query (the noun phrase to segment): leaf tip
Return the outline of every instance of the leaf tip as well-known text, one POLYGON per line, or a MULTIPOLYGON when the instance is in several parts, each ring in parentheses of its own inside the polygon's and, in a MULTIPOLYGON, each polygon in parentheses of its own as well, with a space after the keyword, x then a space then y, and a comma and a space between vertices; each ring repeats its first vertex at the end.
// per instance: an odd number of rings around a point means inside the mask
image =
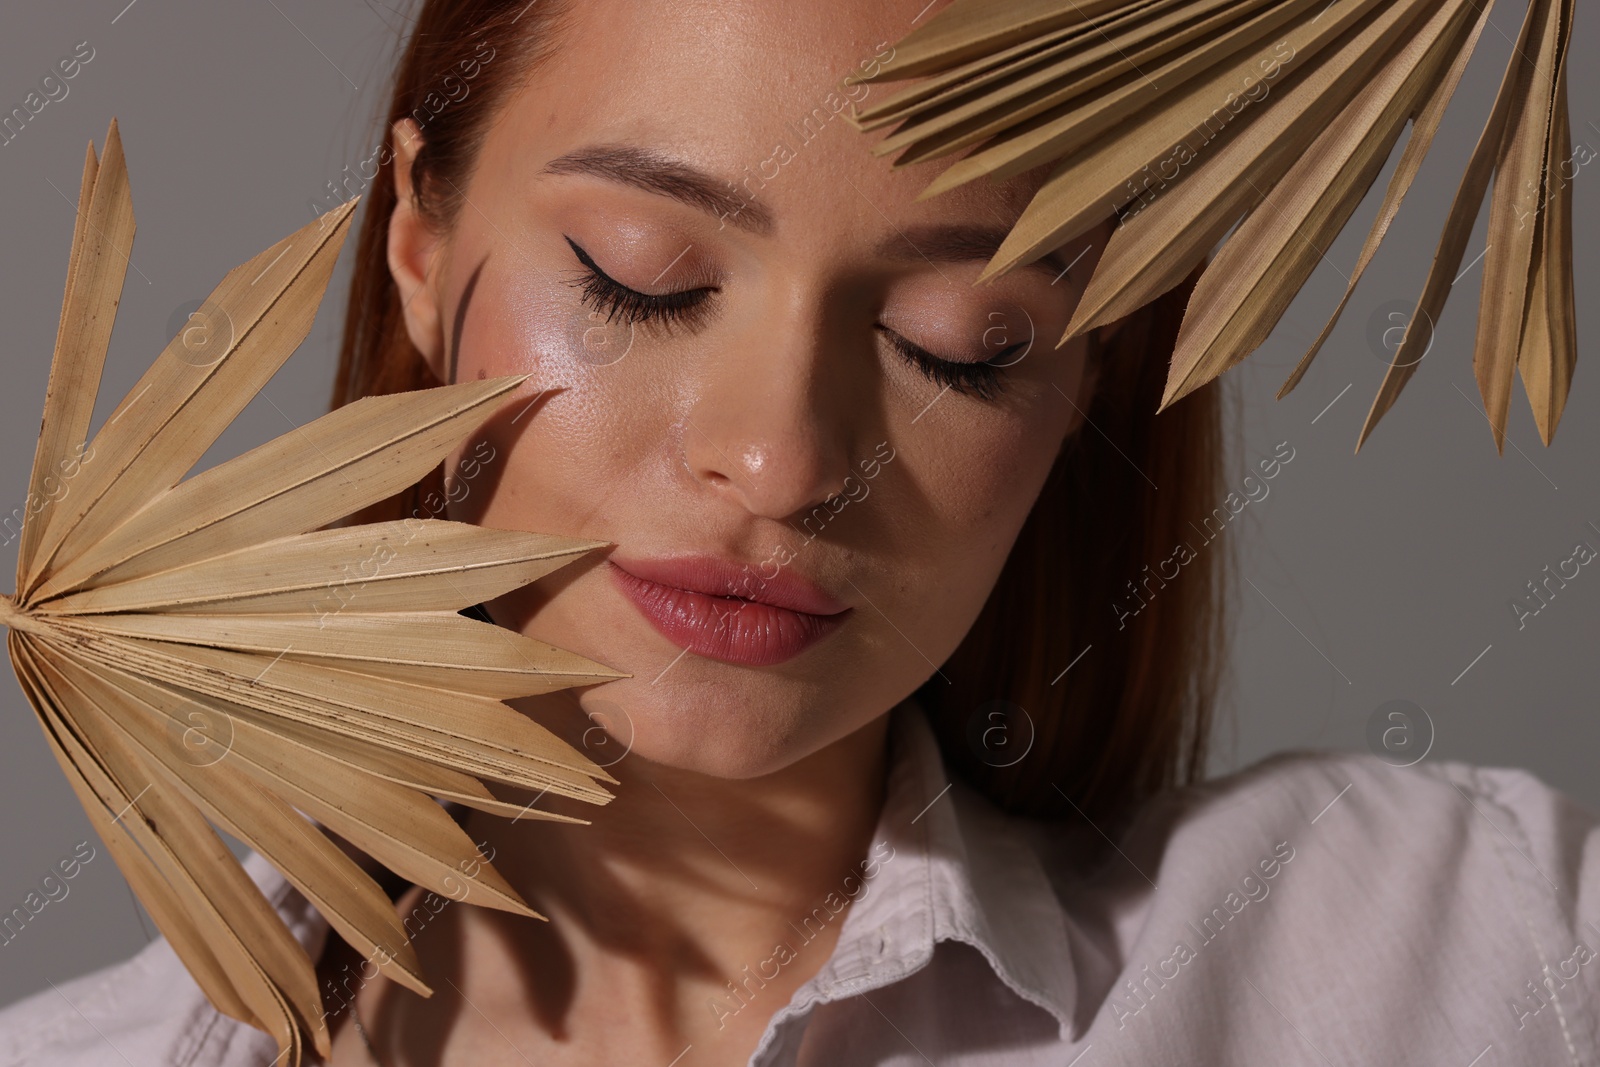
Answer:
POLYGON ((1169 379, 1164 389, 1161 401, 1157 409, 1157 415, 1172 406, 1178 400, 1187 395, 1194 387, 1183 381, 1177 381, 1169 379))
POLYGON ((1075 338, 1084 334, 1095 325, 1088 315, 1079 314, 1083 306, 1080 301, 1079 309, 1074 312, 1056 347, 1059 348, 1065 345, 1075 338))

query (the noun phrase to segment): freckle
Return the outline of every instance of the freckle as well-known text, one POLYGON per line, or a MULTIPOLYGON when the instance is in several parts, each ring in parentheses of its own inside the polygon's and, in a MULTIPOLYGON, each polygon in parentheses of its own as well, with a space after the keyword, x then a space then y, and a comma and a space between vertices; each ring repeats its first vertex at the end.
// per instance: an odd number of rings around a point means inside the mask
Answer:
POLYGON ((477 380, 484 380, 486 377, 486 372, 481 367, 477 372, 476 376, 477 380))

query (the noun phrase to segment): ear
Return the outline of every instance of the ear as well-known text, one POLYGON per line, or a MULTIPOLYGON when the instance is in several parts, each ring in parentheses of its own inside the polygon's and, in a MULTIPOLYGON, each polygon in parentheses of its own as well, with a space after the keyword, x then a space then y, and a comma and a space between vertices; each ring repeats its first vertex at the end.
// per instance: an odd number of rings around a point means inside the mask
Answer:
POLYGON ((389 223, 387 238, 387 262, 402 304, 402 313, 409 338, 421 354, 436 378, 445 381, 443 333, 441 329, 440 302, 436 286, 443 249, 442 238, 418 210, 412 178, 412 167, 423 144, 418 126, 412 119, 401 119, 391 129, 394 151, 393 168, 396 204, 389 223))

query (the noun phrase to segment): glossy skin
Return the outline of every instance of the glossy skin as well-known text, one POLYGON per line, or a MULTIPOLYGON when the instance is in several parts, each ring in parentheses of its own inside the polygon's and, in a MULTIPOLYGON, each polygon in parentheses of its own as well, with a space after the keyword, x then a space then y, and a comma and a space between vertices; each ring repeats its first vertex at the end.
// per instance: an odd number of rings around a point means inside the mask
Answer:
MULTIPOLYGON (((531 375, 504 411, 458 453, 451 519, 609 541, 620 561, 710 556, 751 568, 739 594, 762 597, 762 577, 782 573, 846 610, 825 633, 782 661, 758 666, 686 651, 644 618, 601 552, 491 606, 498 622, 631 673, 632 678, 517 704, 588 750, 622 780, 618 798, 581 828, 473 817, 469 829, 495 849, 495 864, 552 924, 451 907, 416 940, 425 967, 456 982, 425 1003, 379 980, 358 1001, 390 1063, 511 1062, 508 1040, 535 1062, 653 1062, 744 1063, 773 1012, 827 959, 833 930, 734 1020, 716 1020, 706 1003, 746 963, 766 958, 789 917, 806 912, 865 856, 881 803, 886 711, 932 674, 976 618, 1064 438, 1077 429, 1091 392, 1084 340, 1054 349, 1106 237, 1099 231, 1060 250, 1052 261, 973 287, 987 255, 960 250, 951 228, 1002 230, 1018 217, 1044 171, 913 202, 944 161, 894 170, 831 108, 842 79, 911 30, 927 0, 876 3, 592 0, 579 6, 561 49, 506 105, 488 132, 453 229, 437 234, 408 207, 408 124, 398 127, 400 201, 390 227, 390 260, 412 338, 442 379, 531 375), (668 157, 713 176, 738 213, 720 215, 577 165, 550 162, 599 145, 668 157), (595 304, 594 268, 638 293, 679 295, 676 321, 628 321, 614 305, 595 304), (953 362, 1002 362, 993 391, 967 370, 917 365, 906 343, 953 362), (808 143, 798 126, 816 107, 808 143)), ((358 1040, 342 1030, 335 1061, 365 1062, 358 1040)), ((851 89, 870 101, 893 89, 851 89)))

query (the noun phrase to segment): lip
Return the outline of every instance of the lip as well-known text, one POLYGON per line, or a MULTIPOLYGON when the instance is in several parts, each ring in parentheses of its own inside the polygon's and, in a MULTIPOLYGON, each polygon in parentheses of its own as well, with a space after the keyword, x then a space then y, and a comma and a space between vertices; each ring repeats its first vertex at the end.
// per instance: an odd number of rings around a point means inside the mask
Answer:
POLYGON ((772 577, 763 577, 760 568, 707 556, 629 559, 613 557, 607 563, 618 588, 662 636, 698 655, 744 666, 770 666, 792 659, 837 629, 853 610, 805 579, 781 569, 772 577))

